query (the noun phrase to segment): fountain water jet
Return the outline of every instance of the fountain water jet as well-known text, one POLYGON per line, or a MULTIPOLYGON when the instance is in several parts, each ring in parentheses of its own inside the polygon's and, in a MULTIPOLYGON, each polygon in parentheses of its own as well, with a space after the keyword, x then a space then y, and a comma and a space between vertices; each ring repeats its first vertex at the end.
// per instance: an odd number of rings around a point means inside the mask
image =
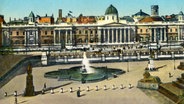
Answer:
POLYGON ((94 73, 95 72, 94 69, 90 67, 90 64, 88 58, 87 60, 86 52, 83 53, 83 58, 82 63, 83 65, 82 70, 84 70, 88 73, 94 73))

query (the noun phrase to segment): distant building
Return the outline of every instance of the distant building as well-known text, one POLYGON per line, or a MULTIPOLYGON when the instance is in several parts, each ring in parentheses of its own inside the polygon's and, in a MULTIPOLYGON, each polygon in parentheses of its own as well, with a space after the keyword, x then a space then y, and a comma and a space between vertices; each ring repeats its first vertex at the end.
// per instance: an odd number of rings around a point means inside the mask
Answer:
POLYGON ((0 22, 0 47, 2 47, 2 24, 0 22))
POLYGON ((38 16, 37 19, 37 23, 40 24, 54 24, 54 19, 53 15, 51 16, 47 16, 47 13, 46 15, 42 17, 38 16))
POLYGON ((119 21, 119 16, 118 11, 112 4, 106 9, 105 14, 105 22, 107 23, 111 23, 115 22, 118 23, 119 21))
POLYGON ((122 18, 121 16, 120 21, 124 21, 123 20, 127 22, 135 22, 133 18, 129 16, 125 16, 123 17, 122 18))
MULTIPOLYGON (((93 16, 85 16, 81 15, 77 18, 68 13, 68 16, 62 18, 62 11, 60 8, 56 24, 51 22, 51 19, 48 19, 49 16, 41 17, 37 15, 36 19, 32 11, 29 16, 30 17, 24 18, 24 21, 28 21, 28 25, 2 25, 2 42, 3 46, 24 47, 37 47, 48 46, 59 47, 64 48, 70 46, 86 46, 84 45, 90 46, 94 45, 95 46, 104 46, 108 45, 113 47, 114 46, 121 46, 126 45, 135 44, 135 42, 146 43, 151 42, 155 43, 156 42, 160 42, 167 43, 173 41, 177 42, 179 41, 183 41, 184 33, 184 23, 180 22, 182 19, 181 17, 179 22, 179 16, 183 17, 181 12, 178 16, 178 21, 172 22, 174 21, 165 21, 165 18, 158 16, 157 12, 150 16, 146 13, 141 10, 137 13, 132 16, 133 17, 128 16, 120 17, 116 8, 111 4, 105 11, 105 15, 95 17, 93 16), (38 25, 30 25, 35 23, 37 21, 38 25), (134 21, 135 17, 138 21, 136 22, 134 21)), ((177 17, 177 15, 171 15, 171 17, 177 17)))
POLYGON ((83 16, 81 13, 77 19, 77 23, 82 24, 87 24, 87 23, 91 24, 92 23, 96 23, 96 17, 94 16, 83 16))
POLYGON ((5 24, 4 16, 2 15, 0 15, 0 24, 5 24))
POLYGON ((36 22, 34 12, 33 14, 32 10, 28 17, 28 24, 34 24, 36 22))
POLYGON ((142 19, 146 17, 149 17, 150 15, 142 11, 142 8, 140 11, 133 15, 132 16, 135 22, 137 22, 142 19))
POLYGON ((184 15, 182 11, 180 11, 180 13, 178 15, 178 21, 180 22, 184 22, 184 15))
POLYGON ((59 9, 58 12, 58 17, 56 21, 56 23, 62 23, 63 22, 62 9, 59 9))
POLYGON ((151 16, 159 16, 159 6, 157 5, 152 5, 151 8, 151 16))

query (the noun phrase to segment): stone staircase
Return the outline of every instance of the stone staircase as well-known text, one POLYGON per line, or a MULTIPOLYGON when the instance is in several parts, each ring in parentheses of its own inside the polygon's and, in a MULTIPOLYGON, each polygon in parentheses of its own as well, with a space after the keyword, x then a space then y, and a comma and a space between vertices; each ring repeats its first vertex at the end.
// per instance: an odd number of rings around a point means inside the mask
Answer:
POLYGON ((158 91, 174 101, 175 102, 177 102, 179 104, 184 104, 184 98, 183 100, 184 96, 183 97, 184 93, 184 73, 182 73, 180 78, 177 78, 177 80, 170 83, 168 83, 160 84, 159 87, 158 91))

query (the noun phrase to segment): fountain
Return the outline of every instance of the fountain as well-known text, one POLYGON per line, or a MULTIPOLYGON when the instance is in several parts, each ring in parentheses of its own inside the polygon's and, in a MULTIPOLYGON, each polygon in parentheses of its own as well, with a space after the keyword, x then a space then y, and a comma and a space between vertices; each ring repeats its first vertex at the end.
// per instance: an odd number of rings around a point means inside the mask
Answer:
POLYGON ((83 63, 82 71, 86 71, 86 73, 94 73, 94 69, 90 67, 89 62, 88 58, 87 60, 86 52, 84 52, 83 57, 82 65, 83 63))
POLYGON ((82 83, 91 82, 102 81, 100 80, 108 79, 110 77, 114 77, 114 75, 119 75, 125 73, 125 71, 120 69, 110 68, 106 67, 108 66, 98 67, 90 66, 89 60, 88 59, 86 55, 86 52, 84 52, 83 56, 82 65, 80 66, 75 66, 68 69, 59 69, 55 71, 48 72, 44 74, 44 77, 49 78, 54 78, 59 80, 57 81, 70 80, 77 81, 81 81, 82 83))

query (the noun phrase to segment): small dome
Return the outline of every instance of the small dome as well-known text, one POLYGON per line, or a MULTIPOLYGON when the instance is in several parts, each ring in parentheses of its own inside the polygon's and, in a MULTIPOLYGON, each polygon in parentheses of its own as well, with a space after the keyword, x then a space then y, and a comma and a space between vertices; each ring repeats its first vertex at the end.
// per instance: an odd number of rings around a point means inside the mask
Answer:
POLYGON ((183 12, 181 11, 180 10, 179 15, 183 15, 183 12))
POLYGON ((118 12, 116 8, 111 4, 106 10, 105 15, 112 14, 118 14, 118 12))
POLYGON ((142 11, 142 8, 140 11, 133 15, 134 16, 150 16, 148 14, 142 11))

